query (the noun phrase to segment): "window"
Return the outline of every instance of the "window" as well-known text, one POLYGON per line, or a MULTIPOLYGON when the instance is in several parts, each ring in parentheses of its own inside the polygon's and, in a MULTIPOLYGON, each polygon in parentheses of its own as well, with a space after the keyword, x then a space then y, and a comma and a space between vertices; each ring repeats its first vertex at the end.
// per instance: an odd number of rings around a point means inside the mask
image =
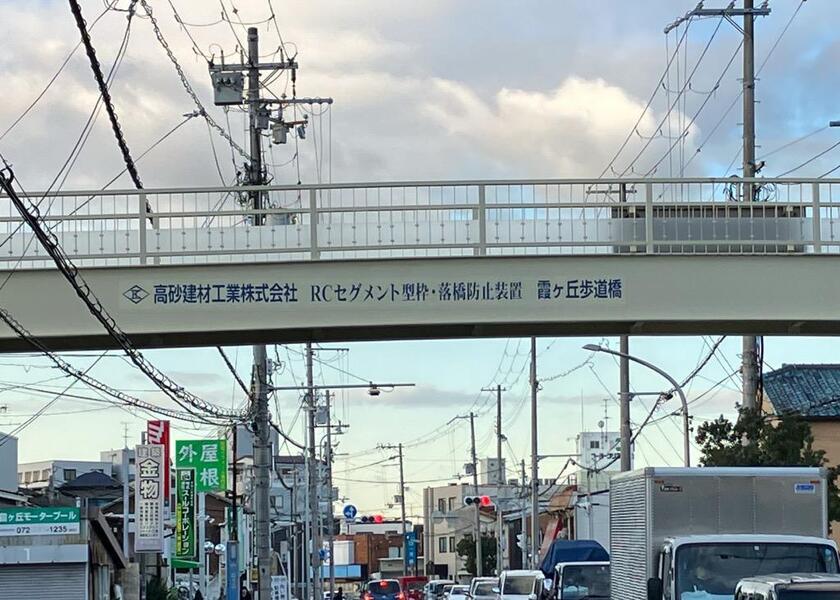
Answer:
POLYGON ((65 482, 69 482, 77 478, 76 472, 76 469, 63 469, 63 477, 65 482))
POLYGON ((590 446, 589 444, 590 449, 599 449, 600 447, 600 442, 597 440, 590 440, 590 446))
POLYGON ((443 498, 439 498, 438 501, 438 511, 441 512, 445 512, 446 510, 446 506, 445 499, 443 498))
POLYGON ((24 475, 24 482, 28 484, 29 483, 31 483, 32 479, 32 473, 31 471, 27 471, 24 475))
POLYGON ((41 479, 44 481, 49 481, 51 473, 50 469, 44 469, 42 472, 41 479))
POLYGON ((447 548, 446 543, 447 541, 445 537, 441 537, 438 539, 439 553, 445 553, 447 552, 447 548))
POLYGON ((448 538, 449 540, 449 552, 453 553, 456 552, 455 541, 455 537, 453 536, 448 538))
POLYGON ((448 511, 453 511, 455 507, 454 508, 455 499, 454 497, 450 497, 449 499, 448 497, 448 511))

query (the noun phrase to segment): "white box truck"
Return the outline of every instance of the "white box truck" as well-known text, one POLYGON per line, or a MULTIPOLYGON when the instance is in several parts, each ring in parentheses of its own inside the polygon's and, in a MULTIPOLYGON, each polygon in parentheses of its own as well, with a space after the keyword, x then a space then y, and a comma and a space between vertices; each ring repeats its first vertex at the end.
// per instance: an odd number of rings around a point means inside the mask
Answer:
POLYGON ((651 468, 619 474, 611 479, 610 500, 611 570, 611 596, 613 600, 732 600, 738 582, 745 577, 774 573, 837 573, 840 568, 836 545, 828 538, 826 471, 818 468, 651 468))

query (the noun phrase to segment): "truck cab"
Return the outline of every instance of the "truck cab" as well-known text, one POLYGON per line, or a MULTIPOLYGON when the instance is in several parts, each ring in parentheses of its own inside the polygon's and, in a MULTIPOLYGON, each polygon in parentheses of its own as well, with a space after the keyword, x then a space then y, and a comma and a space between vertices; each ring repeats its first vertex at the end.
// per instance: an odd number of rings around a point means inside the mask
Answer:
POLYGON ((562 562, 555 565, 552 583, 553 600, 610 599, 610 563, 606 561, 589 561, 587 562, 562 562))
POLYGON ((748 535, 704 535, 666 538, 659 556, 659 567, 657 575, 648 581, 648 600, 730 600, 734 598, 739 581, 747 578, 778 573, 800 573, 839 574, 840 568, 836 544, 831 540, 819 537, 784 535, 748 535))

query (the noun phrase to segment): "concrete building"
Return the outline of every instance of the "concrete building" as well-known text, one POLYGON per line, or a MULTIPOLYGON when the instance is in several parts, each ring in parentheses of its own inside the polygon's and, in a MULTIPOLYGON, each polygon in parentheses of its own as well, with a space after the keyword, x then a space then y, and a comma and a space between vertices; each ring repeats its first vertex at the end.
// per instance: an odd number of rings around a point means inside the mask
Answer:
POLYGON ((18 488, 17 464, 18 458, 18 441, 16 437, 6 434, 0 433, 0 492, 15 493, 18 488))
POLYGON ((100 452, 100 461, 111 463, 111 475, 120 482, 124 482, 122 473, 123 467, 123 454, 127 452, 128 458, 128 482, 131 483, 134 481, 135 473, 135 449, 118 449, 114 450, 109 450, 100 452))
POLYGON ((54 460, 24 463, 17 465, 17 479, 19 487, 31 490, 56 489, 85 473, 98 472, 112 476, 112 463, 108 461, 54 460))
POLYGON ((506 475, 506 463, 505 459, 492 458, 487 458, 479 459, 479 483, 482 485, 499 485, 507 483, 508 479, 506 475))

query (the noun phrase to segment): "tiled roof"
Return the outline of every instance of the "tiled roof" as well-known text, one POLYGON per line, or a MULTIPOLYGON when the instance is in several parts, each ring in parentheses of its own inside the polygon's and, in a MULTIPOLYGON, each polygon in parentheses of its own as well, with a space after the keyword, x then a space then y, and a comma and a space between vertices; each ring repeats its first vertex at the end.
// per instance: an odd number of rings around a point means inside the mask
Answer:
POLYGON ((777 413, 797 413, 807 417, 840 418, 840 365, 836 364, 793 364, 784 366, 780 369, 765 374, 763 379, 765 392, 777 413))

